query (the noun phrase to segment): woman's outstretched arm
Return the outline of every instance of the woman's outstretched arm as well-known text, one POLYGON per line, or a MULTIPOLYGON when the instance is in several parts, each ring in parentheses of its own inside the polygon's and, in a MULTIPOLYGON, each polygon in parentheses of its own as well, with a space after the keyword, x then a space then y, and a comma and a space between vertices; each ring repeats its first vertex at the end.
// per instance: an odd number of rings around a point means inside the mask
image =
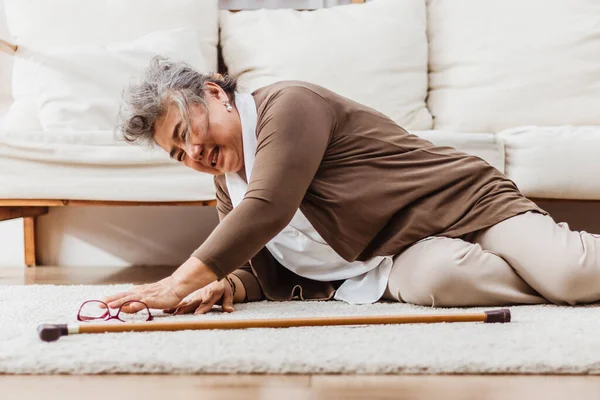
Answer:
MULTIPOLYGON (((258 132, 258 145, 255 162, 246 195, 238 207, 230 211, 207 239, 180 268, 170 276, 154 284, 138 286, 129 291, 107 298, 111 306, 117 307, 129 300, 142 300, 153 308, 167 309, 176 306, 189 294, 233 273, 253 257, 276 235, 288 224, 299 207, 321 163, 336 123, 335 113, 328 102, 310 89, 302 86, 289 86, 274 94, 260 110, 258 132)), ((238 271, 235 275, 243 281, 248 294, 247 300, 259 299, 258 287, 248 274, 238 271)), ((142 307, 133 306, 124 311, 138 312, 142 307)))
POLYGON ((288 224, 298 209, 320 166, 336 124, 335 114, 330 104, 318 94, 303 86, 288 86, 273 94, 259 108, 256 158, 251 174, 247 191, 241 203, 230 212, 205 241, 192 255, 211 268, 219 280, 253 257, 275 236, 288 224))
MULTIPOLYGON (((259 301, 265 298, 259 283, 251 268, 251 267, 248 261, 244 265, 228 275, 233 278, 235 283, 242 284, 243 296, 240 296, 241 302, 252 301, 259 301)), ((214 180, 215 181, 217 205, 216 207, 219 219, 220 224, 233 208, 232 202, 228 193, 225 182, 224 176, 216 176, 214 180)))

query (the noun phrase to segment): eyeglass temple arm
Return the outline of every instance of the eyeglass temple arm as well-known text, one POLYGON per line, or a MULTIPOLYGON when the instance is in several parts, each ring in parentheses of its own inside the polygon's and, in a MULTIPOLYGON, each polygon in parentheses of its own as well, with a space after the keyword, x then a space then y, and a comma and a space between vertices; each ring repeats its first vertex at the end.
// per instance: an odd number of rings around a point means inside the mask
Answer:
POLYGON ((10 55, 15 55, 16 52, 18 48, 18 45, 12 43, 6 40, 0 39, 0 52, 3 52, 10 55))

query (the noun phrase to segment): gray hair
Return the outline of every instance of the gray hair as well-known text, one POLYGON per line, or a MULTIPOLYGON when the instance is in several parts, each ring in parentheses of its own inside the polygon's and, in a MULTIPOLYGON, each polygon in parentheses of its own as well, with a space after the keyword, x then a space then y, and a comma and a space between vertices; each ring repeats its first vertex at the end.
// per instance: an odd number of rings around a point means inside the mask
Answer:
POLYGON ((190 128, 189 105, 194 104, 202 104, 206 109, 207 105, 204 96, 205 85, 210 82, 219 85, 227 94, 229 98, 233 103, 237 84, 236 79, 227 76, 202 74, 184 62, 176 62, 160 56, 152 59, 140 81, 132 84, 123 91, 123 103, 119 112, 119 120, 116 133, 118 138, 133 144, 155 144, 155 125, 157 120, 166 113, 172 103, 177 105, 183 120, 184 129, 190 128))

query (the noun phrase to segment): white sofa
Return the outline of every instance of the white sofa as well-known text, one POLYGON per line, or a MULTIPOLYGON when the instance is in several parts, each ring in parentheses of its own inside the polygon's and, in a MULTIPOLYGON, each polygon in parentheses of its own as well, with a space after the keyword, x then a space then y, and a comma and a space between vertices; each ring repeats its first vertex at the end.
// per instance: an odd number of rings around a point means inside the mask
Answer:
POLYGON ((217 69, 217 44, 219 40, 225 65, 248 91, 281 79, 307 79, 379 109, 411 132, 440 145, 448 145, 483 158, 513 179, 525 195, 538 199, 600 200, 600 183, 593 172, 600 171, 600 51, 600 2, 593 0, 380 0, 307 12, 290 10, 218 11, 217 0, 129 0, 125 3, 102 0, 4 0, 6 12, 0 15, 0 38, 9 39, 20 47, 15 57, 0 55, 0 112, 6 110, 0 129, 0 199, 17 201, 42 199, 97 201, 175 202, 214 200, 212 177, 194 172, 172 162, 162 152, 145 150, 113 141, 113 114, 119 102, 118 88, 155 52, 186 60, 205 72, 217 69))

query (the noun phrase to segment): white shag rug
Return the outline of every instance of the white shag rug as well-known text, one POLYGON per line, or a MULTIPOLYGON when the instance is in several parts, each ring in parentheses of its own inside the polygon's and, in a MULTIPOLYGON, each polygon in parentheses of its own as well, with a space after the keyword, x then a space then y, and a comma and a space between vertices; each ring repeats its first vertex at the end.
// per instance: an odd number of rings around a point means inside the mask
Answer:
MULTIPOLYGON (((85 300, 95 299, 127 289, 129 285, 95 286, 73 286, 33 285, 29 286, 0 286, 0 374, 89 374, 112 373, 166 373, 170 374, 219 373, 385 374, 396 373, 438 374, 513 373, 600 374, 600 308, 596 306, 577 307, 537 306, 511 307, 513 322, 506 324, 458 323, 269 329, 95 334, 67 336, 54 343, 45 343, 38 338, 36 328, 40 323, 74 323, 79 305, 85 300)), ((238 319, 357 315, 375 315, 460 312, 490 309, 444 309, 420 307, 395 303, 353 306, 340 302, 294 302, 239 303, 234 314, 212 312, 203 316, 177 316, 172 319, 238 319)))

